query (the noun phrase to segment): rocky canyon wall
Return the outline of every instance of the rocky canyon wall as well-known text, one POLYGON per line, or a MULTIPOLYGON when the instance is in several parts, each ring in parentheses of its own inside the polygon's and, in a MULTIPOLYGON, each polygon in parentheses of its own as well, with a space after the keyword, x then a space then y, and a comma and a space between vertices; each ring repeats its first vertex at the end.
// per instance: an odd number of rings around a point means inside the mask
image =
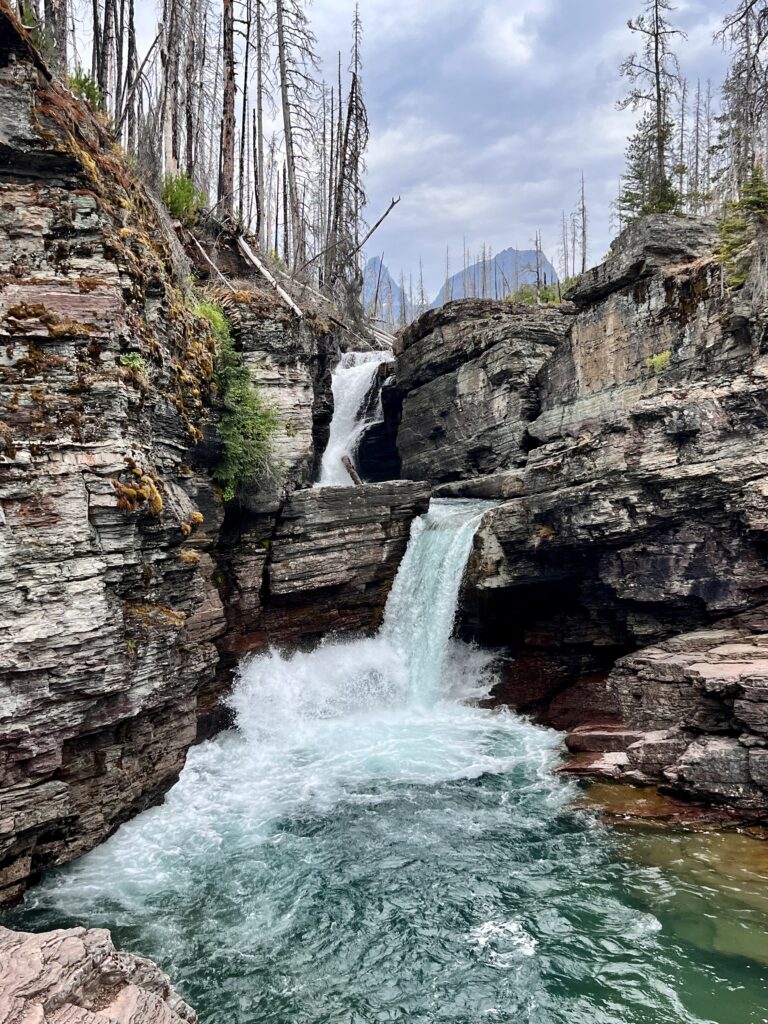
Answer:
POLYGON ((768 599, 766 564, 768 365, 765 311, 753 299, 761 290, 755 277, 740 291, 731 293, 715 253, 718 242, 715 224, 694 218, 656 217, 636 222, 619 238, 606 262, 580 279, 563 308, 517 308, 479 300, 455 303, 424 316, 405 332, 397 359, 395 436, 404 471, 442 482, 437 494, 485 496, 500 501, 478 532, 463 594, 462 627, 466 635, 503 649, 510 658, 496 697, 563 729, 597 718, 604 726, 590 742, 583 731, 571 741, 583 760, 599 762, 612 773, 656 780, 694 796, 754 807, 768 805, 763 760, 765 747, 762 607, 768 599), (750 618, 720 627, 722 620, 750 611, 750 618), (668 650, 663 641, 693 631, 690 642, 683 637, 668 650), (719 764, 730 783, 715 784, 719 764), (657 741, 672 728, 667 747, 657 741))
MULTIPOLYGON (((292 645, 331 629, 369 630, 376 627, 414 516, 426 506, 429 488, 409 483, 332 493, 309 490, 332 413, 330 373, 339 351, 338 329, 319 316, 296 317, 252 276, 241 279, 227 301, 236 342, 254 382, 279 414, 275 446, 280 480, 253 488, 225 506, 211 474, 221 454, 216 432, 217 402, 212 377, 215 345, 208 321, 198 315, 187 282, 190 268, 163 212, 134 179, 96 116, 51 77, 5 4, 0 9, 0 902, 13 902, 40 871, 92 848, 130 816, 160 799, 178 776, 191 743, 227 722, 221 703, 238 656, 272 643, 292 645)), ((230 270, 247 274, 232 245, 230 270)))

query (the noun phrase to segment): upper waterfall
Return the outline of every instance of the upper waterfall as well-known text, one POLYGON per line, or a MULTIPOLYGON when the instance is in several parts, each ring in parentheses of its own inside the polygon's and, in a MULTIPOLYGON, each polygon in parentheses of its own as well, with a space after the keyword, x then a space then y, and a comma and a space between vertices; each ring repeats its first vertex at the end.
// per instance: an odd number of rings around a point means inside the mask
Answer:
POLYGON ((368 352, 349 352, 344 354, 334 372, 332 386, 334 402, 334 411, 328 444, 322 459, 320 477, 317 486, 350 486, 352 482, 341 460, 347 454, 353 461, 358 441, 366 424, 363 407, 366 397, 370 391, 378 366, 392 356, 390 352, 383 351, 368 352))

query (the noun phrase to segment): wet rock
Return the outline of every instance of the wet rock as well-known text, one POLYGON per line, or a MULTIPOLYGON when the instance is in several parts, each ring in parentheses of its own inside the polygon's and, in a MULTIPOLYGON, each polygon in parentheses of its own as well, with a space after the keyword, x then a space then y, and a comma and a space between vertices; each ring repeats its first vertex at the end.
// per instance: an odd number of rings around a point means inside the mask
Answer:
POLYGON ((768 808, 768 735, 765 729, 768 712, 768 608, 762 608, 711 627, 686 634, 621 659, 609 677, 608 689, 615 694, 622 718, 629 727, 649 730, 627 749, 631 770, 641 773, 648 781, 665 783, 690 798, 726 804, 745 810, 768 808))
POLYGON ((508 499, 520 496, 524 493, 524 476, 521 470, 510 470, 476 478, 443 484, 435 488, 433 496, 441 498, 457 498, 508 499))
POLYGON ((640 732, 628 730, 623 724, 605 723, 586 723, 573 730, 566 736, 565 741, 568 750, 574 753, 596 753, 625 751, 644 737, 640 732))
POLYGON ((555 770, 558 774, 604 781, 615 781, 625 775, 629 763, 627 755, 623 752, 610 751, 606 752, 578 753, 555 770))

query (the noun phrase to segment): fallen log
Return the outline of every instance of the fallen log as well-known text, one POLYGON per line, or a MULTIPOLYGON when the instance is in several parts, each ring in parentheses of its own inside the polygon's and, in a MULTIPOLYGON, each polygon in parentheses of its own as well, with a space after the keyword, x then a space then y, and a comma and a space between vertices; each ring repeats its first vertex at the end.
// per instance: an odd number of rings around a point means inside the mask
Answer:
POLYGON ((362 486, 363 482, 355 468, 350 457, 348 455, 344 455, 341 461, 351 478, 355 486, 362 486))

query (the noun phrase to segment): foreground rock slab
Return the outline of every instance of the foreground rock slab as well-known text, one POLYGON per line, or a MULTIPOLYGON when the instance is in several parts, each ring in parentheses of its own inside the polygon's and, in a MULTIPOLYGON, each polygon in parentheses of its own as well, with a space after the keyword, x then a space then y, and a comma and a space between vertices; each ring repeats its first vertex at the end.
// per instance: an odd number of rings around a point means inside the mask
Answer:
POLYGON ((39 934, 15 932, 0 927, 0 1020, 5 1024, 197 1024, 197 1015, 172 988, 170 981, 152 962, 131 954, 117 952, 107 930, 76 928, 39 934))
POLYGON ((690 632, 620 659, 609 676, 606 684, 621 717, 617 723, 585 723, 570 732, 565 741, 571 756, 558 771, 576 777, 660 787, 664 793, 692 802, 690 817, 701 817, 705 810, 736 815, 737 819, 765 823, 768 804, 768 606, 706 628, 690 632))

